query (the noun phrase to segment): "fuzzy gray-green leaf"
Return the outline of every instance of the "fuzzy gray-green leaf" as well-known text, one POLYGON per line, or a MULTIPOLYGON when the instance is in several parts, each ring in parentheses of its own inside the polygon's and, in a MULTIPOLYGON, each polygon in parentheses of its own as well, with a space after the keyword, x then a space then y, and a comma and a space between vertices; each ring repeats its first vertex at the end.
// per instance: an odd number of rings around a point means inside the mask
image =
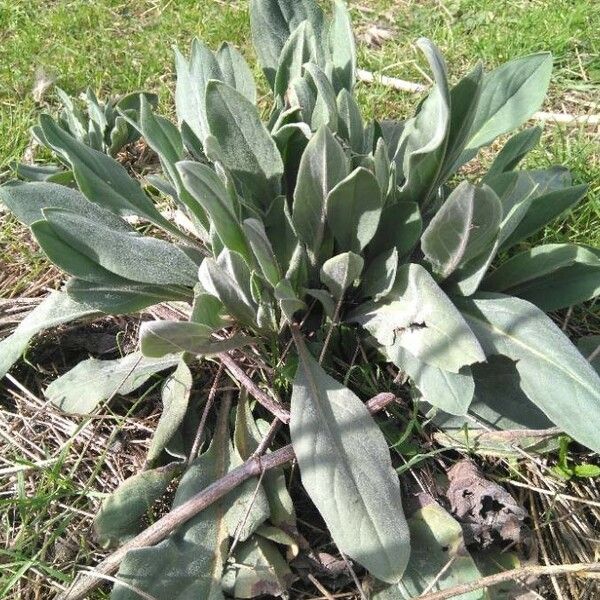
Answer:
POLYGON ((166 380, 161 391, 162 405, 162 412, 155 430, 152 436, 146 459, 149 464, 158 459, 162 452, 167 446, 182 422, 188 409, 188 404, 193 384, 192 373, 182 358, 174 371, 166 380))
POLYGON ((355 170, 347 177, 336 185, 329 193, 326 200, 328 226, 332 231, 340 250, 360 253, 371 240, 377 231, 382 208, 382 195, 376 177, 369 171, 361 167, 355 170))
POLYGON ((225 42, 220 47, 216 53, 216 58, 221 70, 222 78, 223 82, 229 85, 244 95, 253 105, 256 101, 256 85, 251 71, 242 54, 233 46, 229 43, 225 42))
POLYGON ((481 94, 466 151, 473 150, 490 143, 498 136, 514 129, 526 121, 542 104, 549 84, 552 66, 552 56, 548 53, 538 53, 507 62, 484 76, 481 94))
POLYGON ((237 348, 247 343, 250 339, 240 334, 226 339, 220 340, 211 337, 213 330, 204 324, 181 321, 153 321, 143 323, 140 333, 141 347, 142 353, 147 357, 161 357, 167 354, 179 352, 185 352, 197 355, 211 355, 237 348))
POLYGON ((236 213, 236 208, 233 198, 216 172, 207 165, 190 161, 177 162, 177 170, 187 191, 202 207, 211 218, 211 222, 224 245, 230 249, 239 253, 249 259, 249 251, 246 239, 236 213))
POLYGON ((593 298, 600 293, 600 252, 573 244, 549 244, 535 247, 512 257, 501 265, 484 279, 482 289, 503 293, 522 298, 533 303, 546 312, 579 304, 593 298))
POLYGON ((447 277, 463 263, 465 263, 481 254, 494 243, 502 220, 502 207, 498 198, 492 189, 487 186, 477 187, 463 181, 453 191, 432 219, 422 235, 421 246, 425 257, 443 278, 447 277))
POLYGON ((51 293, 19 323, 14 332, 0 342, 0 380, 26 350, 31 339, 39 333, 43 331, 74 320, 97 314, 97 310, 74 300, 65 293, 56 291, 51 293))
POLYGON ((248 189, 259 206, 266 207, 280 192, 283 163, 276 145, 262 122, 255 106, 242 94, 222 82, 210 81, 206 90, 206 104, 207 116, 210 132, 218 141, 222 151, 222 158, 225 165, 248 189))
POLYGON ((392 467, 389 451, 383 435, 359 398, 352 392, 326 374, 309 353, 302 342, 298 347, 300 362, 293 386, 291 405, 290 433, 303 484, 325 521, 337 546, 367 569, 377 578, 390 583, 397 582, 402 576, 410 555, 410 540, 403 512, 398 478, 392 467))
POLYGON ((404 265, 399 269, 395 285, 389 295, 378 303, 372 302, 358 308, 351 319, 366 328, 382 346, 390 346, 398 343, 422 361, 438 368, 456 373, 464 366, 485 360, 485 355, 476 337, 450 299, 444 294, 424 267, 417 264, 404 265))
POLYGON ((321 127, 310 140, 301 159, 296 186, 294 192, 294 199, 292 211, 292 219, 299 238, 311 249, 313 255, 318 254, 325 232, 326 200, 328 194, 334 187, 348 175, 348 160, 342 148, 327 127, 321 127))
POLYGON ((63 209, 48 208, 43 211, 46 219, 61 239, 91 260, 112 273, 124 278, 143 283, 168 285, 173 284, 193 286, 197 280, 197 265, 178 247, 161 239, 139 235, 135 232, 127 232, 117 231, 74 213, 63 209))
POLYGON ((321 280, 327 287, 331 293, 338 301, 342 299, 346 291, 361 275, 364 264, 363 258, 359 255, 352 252, 345 252, 329 259, 323 264, 320 274, 321 280))
POLYGON ((177 473, 176 468, 172 464, 159 468, 143 471, 123 481, 103 502, 99 511, 94 520, 94 528, 100 542, 104 547, 113 546, 123 543, 140 532, 143 527, 142 520, 155 503, 166 491, 170 483, 177 473))
POLYGON ((169 230, 173 227, 157 210, 138 184, 117 161, 103 153, 95 150, 76 140, 58 126, 49 115, 41 115, 40 122, 45 138, 53 149, 68 160, 74 173, 79 189, 89 200, 106 207, 111 211, 127 215, 136 214, 161 227, 169 230))
POLYGON ((87 414, 93 411, 99 403, 111 397, 115 394, 126 395, 136 390, 158 372, 176 366, 180 357, 173 355, 164 356, 158 359, 144 357, 137 351, 122 358, 111 360, 100 360, 92 358, 83 361, 66 373, 53 381, 45 390, 45 396, 56 406, 66 412, 81 414, 87 414))
POLYGON ((526 395, 557 425, 579 442, 596 451, 600 450, 598 432, 600 428, 600 378, 591 366, 550 318, 529 302, 500 294, 487 293, 472 299, 454 299, 488 354, 502 354, 516 361, 516 367, 521 378, 521 386, 526 395), (568 410, 564 406, 564 398, 569 398, 568 410))

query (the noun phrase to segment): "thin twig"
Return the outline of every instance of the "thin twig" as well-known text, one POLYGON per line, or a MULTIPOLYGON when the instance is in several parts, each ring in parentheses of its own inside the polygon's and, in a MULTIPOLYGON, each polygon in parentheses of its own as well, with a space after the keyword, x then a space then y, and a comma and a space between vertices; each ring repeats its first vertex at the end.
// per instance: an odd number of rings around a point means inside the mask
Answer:
POLYGON ((205 427, 209 412, 214 402, 218 386, 223 369, 222 363, 220 363, 208 395, 207 401, 203 411, 189 456, 188 460, 188 464, 195 460, 198 454, 202 440, 205 427))
POLYGON ((338 550, 350 574, 359 593, 361 600, 367 600, 359 580, 350 562, 342 550, 338 548, 338 550))
MULTIPOLYGON (((262 457, 252 456, 242 464, 182 504, 172 510, 98 564, 93 574, 80 573, 84 577, 78 577, 67 591, 59 597, 59 600, 82 600, 101 583, 100 575, 111 575, 117 571, 122 560, 129 551, 142 547, 153 546, 164 539, 184 523, 227 494, 248 479, 293 460, 295 456, 291 443, 262 457)), ((379 393, 365 404, 371 413, 378 412, 397 399, 392 393, 379 393)))
POLYGON ((600 562, 592 563, 580 563, 565 565, 557 565, 541 566, 533 565, 502 572, 494 575, 488 576, 467 584, 464 584, 426 595, 418 596, 418 600, 446 600, 476 590, 493 586, 506 581, 517 580, 527 577, 533 576, 537 577, 547 575, 547 576, 564 575, 572 574, 577 575, 600 572, 600 562))
POLYGON ((258 402, 275 416, 283 422, 287 424, 290 418, 290 413, 280 403, 275 400, 268 394, 262 390, 248 377, 244 371, 228 353, 220 353, 217 356, 237 382, 245 388, 258 402))

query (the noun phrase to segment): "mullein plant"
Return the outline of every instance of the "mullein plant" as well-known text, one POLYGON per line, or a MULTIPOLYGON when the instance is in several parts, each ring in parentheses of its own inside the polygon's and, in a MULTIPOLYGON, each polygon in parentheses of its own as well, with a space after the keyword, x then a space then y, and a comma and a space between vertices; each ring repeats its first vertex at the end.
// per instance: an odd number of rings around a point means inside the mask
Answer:
MULTIPOLYGON (((88 414, 110 396, 134 392, 157 372, 171 369, 162 389, 164 411, 151 441, 146 470, 128 481, 105 502, 95 523, 102 542, 115 545, 137 534, 148 506, 180 475, 174 508, 252 455, 268 429, 265 409, 241 394, 236 406, 233 439, 228 432, 229 410, 225 401, 199 456, 190 461, 199 410, 189 365, 208 356, 217 361, 234 349, 253 344, 270 366, 286 355, 289 386, 289 432, 304 488, 321 514, 338 548, 387 586, 381 598, 409 597, 424 591, 423 573, 410 568, 420 537, 410 533, 403 511, 399 484, 384 435, 361 398, 326 371, 344 336, 359 337, 374 362, 394 364, 405 376, 416 406, 450 431, 475 438, 479 427, 530 431, 555 425, 586 447, 600 452, 600 377, 547 313, 593 299, 600 291, 600 250, 568 243, 532 246, 525 240, 580 201, 586 192, 561 165, 532 171, 518 166, 540 138, 539 127, 523 129, 509 137, 486 173, 475 181, 464 180, 459 169, 497 138, 520 127, 541 105, 550 80, 552 60, 548 53, 533 54, 485 72, 480 63, 454 86, 449 85, 445 61, 432 41, 422 38, 416 43, 429 62, 434 84, 413 115, 402 121, 365 122, 355 98, 356 53, 348 11, 340 1, 327 16, 314 0, 251 0, 252 41, 273 97, 266 122, 257 108, 256 84, 243 56, 227 43, 214 52, 196 38, 189 58, 176 52, 176 124, 155 112, 147 95, 138 96, 139 111, 115 110, 159 157, 161 169, 145 188, 102 148, 88 143, 61 120, 43 113, 36 128, 39 138, 73 174, 74 185, 12 181, 0 188, 0 199, 33 234, 45 254, 69 276, 63 290, 51 293, 0 345, 0 376, 5 375, 40 331, 76 319, 135 313, 166 302, 188 314, 190 319, 144 321, 138 351, 115 360, 85 360, 47 386, 46 397, 62 410, 88 414), (160 193, 184 216, 177 224, 163 216, 153 201, 160 193), (130 224, 130 216, 149 225, 143 232, 130 224), (295 352, 282 353, 292 338, 295 352)), ((294 545, 295 513, 282 468, 246 483, 187 522, 158 545, 130 550, 122 561, 111 597, 118 600, 138 598, 131 585, 158 599, 244 597, 283 593, 294 577, 274 542, 294 545), (234 561, 226 561, 231 537, 234 561)), ((468 580, 481 576, 474 562, 454 564, 468 580)))
MULTIPOLYGON (((126 146, 138 140, 141 136, 138 130, 127 119, 137 119, 140 107, 140 99, 142 95, 153 108, 157 106, 158 98, 155 94, 144 92, 133 92, 120 97, 110 97, 104 101, 99 99, 91 88, 87 89, 83 99, 85 103, 85 111, 81 107, 77 99, 71 97, 63 90, 57 87, 56 93, 62 105, 56 124, 80 142, 114 157, 126 146)), ((15 165, 15 171, 19 178, 29 181, 48 181, 68 185, 74 181, 73 175, 68 169, 68 163, 60 162, 56 164, 32 165, 22 163, 15 165)), ((41 127, 36 125, 31 130, 32 138, 41 145, 52 149, 45 139, 41 127)))

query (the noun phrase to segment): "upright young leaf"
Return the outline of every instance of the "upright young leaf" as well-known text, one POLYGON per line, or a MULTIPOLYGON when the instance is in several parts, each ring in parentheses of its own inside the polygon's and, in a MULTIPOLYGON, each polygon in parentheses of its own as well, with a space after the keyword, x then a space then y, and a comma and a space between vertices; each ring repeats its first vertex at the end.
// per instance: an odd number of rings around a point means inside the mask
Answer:
POLYGON ((334 256, 327 260, 322 266, 320 275, 322 280, 336 300, 341 300, 346 291, 361 274, 364 264, 362 257, 352 252, 348 252, 334 256))
POLYGON ((336 0, 333 10, 333 14, 329 29, 329 46, 333 70, 332 75, 332 79, 337 93, 343 89, 352 91, 355 83, 356 61, 356 51, 351 21, 348 11, 344 2, 340 0, 336 0))
POLYGON ((485 178, 492 178, 504 172, 513 170, 525 156, 525 155, 537 145, 540 139, 542 131, 541 127, 535 126, 521 131, 510 137, 501 150, 496 156, 487 173, 485 178))
MULTIPOLYGON (((357 154, 363 153, 364 147, 364 127, 361 114, 360 109, 352 93, 344 88, 338 93, 337 100, 337 106, 339 119, 338 126, 338 133, 347 140, 353 151, 357 154)), ((386 176, 385 187, 387 191, 387 178, 386 176)))
POLYGON ((333 133, 337 132, 338 120, 337 104, 335 90, 329 79, 323 70, 315 64, 311 63, 304 64, 305 80, 307 76, 311 86, 316 92, 314 105, 311 112, 310 123, 312 130, 317 130, 322 126, 327 126, 333 133))
POLYGON ((410 555, 410 540, 403 512, 398 478, 392 467, 388 448, 383 435, 359 398, 348 389, 328 376, 309 353, 303 342, 297 346, 300 362, 292 390, 290 432, 303 484, 325 521, 337 546, 367 569, 377 578, 390 583, 397 582, 402 576, 410 555))
POLYGON ((265 230, 263 223, 257 219, 246 219, 243 224, 243 229, 258 263, 264 276, 271 286, 275 287, 282 277, 282 273, 270 242, 265 230))
POLYGON ((302 157, 299 170, 296 187, 294 191, 294 201, 292 209, 292 220, 298 236, 303 241, 315 257, 319 252, 325 233, 326 201, 328 193, 342 180, 348 175, 348 160, 342 148, 327 127, 322 126, 310 140, 302 157))
POLYGON ((492 293, 481 293, 474 299, 454 299, 479 339, 488 355, 501 354, 515 361, 521 380, 521 387, 530 400, 535 404, 558 426, 575 439, 595 451, 600 451, 598 432, 600 428, 600 378, 591 366, 550 318, 532 304, 520 299, 492 293))
POLYGON ((255 106, 241 93, 221 82, 210 81, 206 89, 206 109, 210 133, 218 140, 222 153, 222 160, 225 165, 249 192, 259 206, 266 207, 279 194, 283 172, 283 163, 276 145, 262 122, 255 106))
POLYGON ((367 329, 382 346, 390 346, 397 343, 423 362, 447 371, 458 373, 462 367, 485 360, 485 355, 475 336, 460 313, 454 306, 451 300, 444 294, 424 267, 417 264, 408 264, 399 268, 395 285, 389 295, 381 301, 367 303, 357 309, 351 317, 351 321, 357 322, 367 329))
POLYGON ((303 21, 309 21, 320 39, 324 18, 323 12, 315 0, 250 0, 250 17, 253 45, 270 87, 274 88, 276 74, 282 49, 290 35, 303 21))
POLYGON ((277 68, 276 76, 274 84, 274 91, 275 95, 283 99, 292 81, 303 76, 303 65, 309 62, 318 63, 318 44, 313 27, 309 21, 302 21, 286 41, 282 49, 277 68))
POLYGON ((178 355, 171 355, 163 356, 158 359, 143 357, 138 351, 121 358, 112 360, 101 360, 90 358, 81 362, 68 372, 51 382, 44 392, 45 396, 56 406, 66 412, 80 414, 87 414, 92 412, 100 402, 104 401, 116 394, 125 395, 132 393, 157 373, 177 365, 180 359, 178 355))
POLYGON ((447 146, 439 178, 441 182, 445 181, 456 168, 457 162, 467 143, 470 131, 475 115, 481 92, 483 75, 483 67, 479 62, 476 67, 450 90, 450 119, 447 146))
POLYGON ((332 231, 340 250, 360 253, 371 240, 377 231, 383 203, 382 194, 375 176, 369 170, 359 167, 334 187, 326 197, 327 224, 332 231))
POLYGON ((223 82, 229 85, 241 93, 252 103, 256 104, 256 85, 251 71, 242 54, 233 46, 225 41, 219 48, 215 55, 220 67, 223 82))
POLYGON ((435 190, 442 165, 446 146, 450 119, 450 103, 445 62, 436 46, 424 37, 417 41, 418 46, 425 54, 435 77, 435 84, 428 96, 420 107, 416 116, 405 123, 394 159, 398 169, 398 184, 401 185, 400 200, 417 202, 421 206, 427 206, 435 190))
POLYGON ((127 117, 128 121, 139 130, 148 144, 158 155, 164 170, 174 187, 169 193, 190 211, 192 217, 200 226, 198 233, 202 239, 206 239, 209 225, 205 212, 195 199, 191 197, 182 184, 180 175, 176 168, 176 163, 182 159, 184 154, 184 146, 182 134, 172 122, 159 115, 154 114, 149 103, 141 96, 139 116, 137 121, 127 117))
POLYGON ((32 338, 43 331, 74 320, 97 314, 97 310, 74 300, 65 293, 56 291, 51 293, 19 323, 14 332, 0 342, 0 379, 4 377, 7 372, 26 350, 32 338))
POLYGON ((463 181, 456 187, 432 219, 421 237, 421 247, 426 258, 441 277, 446 278, 458 267, 486 251, 495 241, 502 219, 502 207, 498 198, 492 189, 485 185, 477 187, 463 181))
POLYGON ((224 246, 239 253, 246 258, 250 258, 249 248, 241 225, 238 218, 233 198, 215 171, 207 165, 191 161, 183 161, 178 163, 176 168, 187 191, 211 218, 211 224, 215 229, 224 246))
POLYGON ((206 114, 206 85, 211 80, 222 80, 221 70, 218 62, 212 51, 196 38, 192 43, 191 55, 189 63, 179 51, 175 49, 177 79, 175 93, 175 106, 180 127, 185 122, 202 143, 209 132, 206 114))
POLYGON ((468 143, 463 157, 472 156, 475 150, 490 143, 498 136, 513 130, 526 121, 541 105, 544 99, 549 85, 552 67, 552 57, 550 53, 542 52, 513 60, 502 65, 484 76, 483 85, 468 143))

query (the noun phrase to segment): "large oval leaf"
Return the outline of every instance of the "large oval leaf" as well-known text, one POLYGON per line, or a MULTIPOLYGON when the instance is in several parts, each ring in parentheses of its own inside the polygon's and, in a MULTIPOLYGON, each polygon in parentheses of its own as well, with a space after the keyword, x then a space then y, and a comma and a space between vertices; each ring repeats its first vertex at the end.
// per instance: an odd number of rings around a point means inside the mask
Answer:
POLYGON ((478 187, 472 185, 465 181, 456 187, 432 219, 422 235, 421 246, 426 258, 443 278, 448 277, 456 268, 478 256, 493 246, 502 218, 502 207, 498 198, 492 189, 485 185, 478 187))
POLYGON ((397 343, 423 362, 456 374, 464 366, 485 360, 485 356, 478 341, 460 313, 423 267, 417 264, 403 265, 398 271, 396 283, 386 298, 379 302, 365 304, 352 315, 351 320, 362 325, 384 346, 391 346, 397 343))
POLYGON ((364 405, 354 393, 328 376, 309 353, 303 342, 299 340, 300 363, 293 386, 290 427, 292 442, 298 461, 303 484, 323 517, 338 547, 369 570, 377 578, 390 583, 397 582, 404 572, 410 552, 410 541, 402 507, 398 477, 394 471, 385 439, 364 405))
POLYGON ((523 300, 502 295, 489 293, 472 299, 455 299, 488 355, 501 354, 514 360, 521 379, 521 387, 530 400, 535 404, 557 425, 579 442, 596 451, 600 451, 600 378, 591 366, 550 318, 532 304, 523 300))
POLYGON ((453 415, 465 415, 473 399, 475 385, 471 371, 471 367, 465 366, 456 374, 425 363, 417 359, 398 343, 384 349, 387 357, 400 369, 410 377, 421 395, 421 399, 431 405, 453 415))
POLYGON ((165 285, 173 284, 193 286, 197 280, 197 265, 179 248, 173 244, 157 238, 140 235, 133 231, 124 233, 67 210, 47 207, 44 211, 45 218, 53 230, 64 242, 95 263, 114 274, 124 278, 142 283, 165 285))
POLYGON ((90 358, 81 362, 72 369, 51 383, 44 392, 45 396, 55 405, 65 412, 84 414, 92 412, 98 404, 116 394, 126 395, 136 390, 157 373, 172 367, 178 363, 181 357, 174 355, 169 355, 158 358, 146 358, 137 351, 122 358, 111 360, 101 360, 90 358))

